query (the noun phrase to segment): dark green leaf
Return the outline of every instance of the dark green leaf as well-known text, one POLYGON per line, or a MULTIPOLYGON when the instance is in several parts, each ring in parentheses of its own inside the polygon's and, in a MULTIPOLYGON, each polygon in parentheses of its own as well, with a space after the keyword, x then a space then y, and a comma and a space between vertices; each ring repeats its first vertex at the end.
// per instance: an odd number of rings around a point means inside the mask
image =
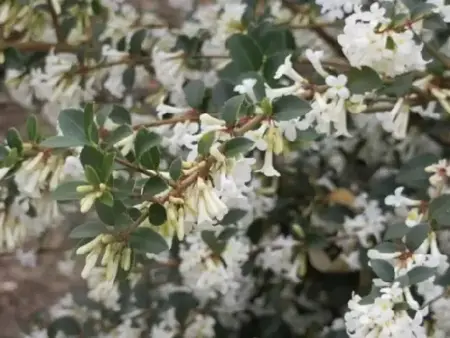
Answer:
POLYGON ((84 130, 87 140, 97 143, 98 141, 98 131, 97 127, 94 122, 94 105, 93 103, 89 103, 85 105, 84 110, 84 130))
POLYGON ((109 115, 109 118, 114 122, 118 124, 131 124, 131 115, 129 111, 123 107, 114 104, 109 115))
POLYGON ((105 139, 105 142, 111 146, 123 139, 132 134, 133 132, 130 126, 125 124, 124 124, 115 129, 109 133, 105 139))
POLYGON ((255 41, 250 37, 246 35, 242 34, 233 34, 226 42, 226 46, 230 53, 231 58, 236 64, 238 68, 241 72, 246 71, 257 71, 261 67, 263 60, 263 55, 261 51, 255 41))
POLYGON ((39 137, 38 130, 38 124, 37 119, 35 115, 31 115, 27 118, 26 125, 26 126, 28 137, 29 140, 35 142, 37 141, 39 137))
POLYGON ((245 95, 239 95, 231 98, 226 101, 220 110, 220 114, 221 118, 225 121, 228 126, 234 126, 236 122, 239 117, 245 115, 249 106, 245 104, 246 99, 245 95))
POLYGON ((428 279, 431 277, 436 275, 436 269, 434 268, 423 266, 417 266, 407 272, 407 274, 400 277, 396 280, 400 283, 401 287, 408 287, 412 285, 415 285, 428 279))
POLYGON ((88 183, 83 181, 68 181, 70 182, 61 183, 55 190, 51 192, 51 195, 52 199, 60 201, 78 200, 84 195, 79 193, 76 190, 77 187, 83 185, 88 185, 88 183))
POLYGON ((276 86, 278 84, 278 80, 274 79, 277 70, 278 70, 279 66, 283 64, 285 59, 288 55, 292 54, 292 50, 283 50, 275 53, 267 57, 264 63, 263 68, 263 73, 265 81, 272 87, 276 86))
POLYGON ((135 139, 135 144, 134 142, 136 158, 139 159, 142 155, 143 154, 152 148, 158 145, 161 141, 161 137, 157 134, 149 131, 145 129, 140 129, 137 133, 135 139))
POLYGON ((18 153, 20 154, 21 153, 23 148, 22 141, 22 140, 19 133, 16 128, 9 128, 6 135, 6 140, 9 147, 12 148, 16 148, 18 153))
POLYGON ((427 224, 418 224, 416 225, 410 229, 406 235, 406 241, 405 243, 408 248, 411 252, 413 252, 418 249, 423 242, 427 239, 429 230, 429 225, 427 224))
POLYGON ((429 209, 430 217, 437 222, 440 227, 446 227, 450 226, 450 195, 442 195, 433 200, 430 204, 429 209))
POLYGON ((71 137, 63 136, 57 135, 59 136, 52 136, 42 141, 40 144, 42 147, 53 148, 67 148, 80 146, 80 141, 77 139, 71 137))
POLYGON ((230 209, 229 211, 224 217, 221 221, 220 224, 224 225, 224 226, 228 225, 235 224, 241 219, 248 213, 248 211, 241 209, 230 209))
POLYGON ((286 95, 288 96, 283 96, 273 102, 272 106, 274 118, 279 121, 286 121, 303 116, 304 115, 311 110, 309 103, 295 96, 291 95, 286 95))
POLYGON ((166 182, 160 177, 159 176, 155 176, 148 179, 143 188, 143 193, 147 198, 147 196, 151 196, 152 197, 161 193, 167 190, 168 186, 166 182))
POLYGON ((244 154, 252 149, 254 142, 247 138, 243 137, 236 137, 224 143, 224 145, 223 154, 227 157, 235 157, 241 154, 244 154))
POLYGON ((114 204, 114 198, 111 192, 109 191, 104 191, 103 193, 97 200, 102 203, 108 206, 111 206, 111 208, 114 204))
POLYGON ((125 88, 129 90, 134 86, 135 80, 136 71, 134 66, 129 66, 123 73, 122 78, 123 84, 125 87, 125 88))
POLYGON ((182 159, 179 157, 177 157, 171 164, 169 168, 170 177, 175 181, 176 181, 181 177, 182 171, 182 159))
POLYGON ((377 276, 381 279, 386 282, 391 282, 394 280, 395 276, 394 269, 392 265, 386 261, 379 259, 374 259, 376 260, 371 260, 370 262, 372 269, 377 276))
POLYGON ((262 47, 264 54, 269 55, 276 53, 283 50, 295 50, 296 48, 295 38, 290 30, 283 28, 277 29, 269 31, 264 35, 260 42, 260 44, 262 47))
POLYGON ((167 219, 167 215, 166 210, 164 206, 158 203, 153 203, 149 208, 149 220, 152 225, 156 225, 157 226, 161 225, 165 223, 167 219))
POLYGON ((115 153, 111 152, 109 153, 105 153, 103 158, 102 169, 103 178, 104 182, 108 181, 111 175, 114 165, 115 157, 115 153))
POLYGON ((88 182, 93 185, 97 185, 101 183, 101 181, 97 173, 93 167, 89 165, 85 165, 84 168, 85 176, 88 182))
POLYGON ((79 146, 85 145, 89 143, 84 130, 84 114, 82 110, 76 109, 66 109, 61 111, 58 118, 58 124, 61 131, 63 135, 79 142, 79 146))
POLYGON ((220 255, 223 251, 224 250, 226 245, 226 241, 220 240, 215 236, 214 231, 210 230, 205 230, 201 232, 201 234, 202 240, 206 243, 211 250, 211 251, 217 255, 220 255))
POLYGON ((384 84, 377 72, 370 68, 365 66, 360 69, 356 68, 352 68, 348 74, 348 87, 352 94, 363 94, 379 88, 384 84))
POLYGON ((409 73, 403 74, 394 78, 393 82, 386 86, 380 90, 380 94, 396 96, 397 97, 401 97, 408 93, 411 89, 414 78, 414 73, 410 72, 412 73, 409 73))
POLYGON ((437 162, 439 157, 433 154, 424 154, 413 158, 404 164, 400 169, 397 175, 396 180, 397 184, 408 187, 413 188, 420 189, 424 189, 428 188, 429 184, 428 179, 430 176, 430 174, 424 171, 425 167, 437 162))
POLYGON ((167 243, 162 236, 153 230, 149 228, 143 227, 139 227, 131 233, 129 243, 131 248, 136 251, 143 254, 149 253, 158 254, 169 249, 167 243))
POLYGON ((190 80, 183 88, 183 89, 188 105, 193 108, 199 108, 202 106, 206 91, 205 85, 204 85, 203 81, 199 80, 190 80))
POLYGON ((396 46, 396 45, 392 37, 390 36, 389 35, 386 39, 386 43, 385 48, 389 50, 395 50, 396 46))
POLYGON ((56 319, 48 326, 47 330, 47 334, 48 338, 54 338, 61 337, 61 332, 64 337, 79 337, 82 332, 82 329, 76 318, 69 316, 63 316, 56 319))
POLYGON ((141 29, 133 33, 133 34, 130 40, 130 49, 129 49, 131 54, 136 54, 140 53, 142 48, 142 44, 147 35, 147 30, 145 29, 141 29))
POLYGON ((403 223, 399 223, 393 224, 388 226, 383 238, 385 240, 395 240, 403 238, 410 229, 404 222, 403 223))
POLYGON ((92 146, 84 146, 80 154, 80 160, 83 166, 84 167, 88 165, 94 169, 98 175, 101 182, 105 182, 105 176, 103 172, 103 164, 104 154, 98 149, 92 146))
POLYGON ((153 170, 157 170, 159 169, 160 159, 160 152, 158 147, 154 147, 143 153, 140 159, 140 163, 146 168, 153 170))
POLYGON ((200 155, 207 156, 209 153, 210 149, 213 144, 215 140, 215 131, 212 131, 205 133, 200 139, 198 143, 198 152, 200 155))
POLYGON ((212 101, 217 111, 224 105, 226 101, 235 95, 234 89, 234 85, 230 83, 223 80, 221 80, 216 83, 212 89, 212 101))
POLYGON ((70 232, 69 237, 70 238, 76 239, 87 238, 92 238, 102 233, 107 233, 108 231, 107 227, 104 224, 97 220, 91 220, 76 227, 70 232))

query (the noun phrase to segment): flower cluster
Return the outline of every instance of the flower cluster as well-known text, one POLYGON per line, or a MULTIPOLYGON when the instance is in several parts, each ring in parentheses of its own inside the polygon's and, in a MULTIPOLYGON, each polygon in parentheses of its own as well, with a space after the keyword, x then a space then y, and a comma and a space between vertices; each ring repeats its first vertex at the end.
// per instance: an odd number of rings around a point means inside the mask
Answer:
MULTIPOLYGON (((69 294, 49 309, 49 326, 32 322, 25 337, 55 336, 190 338, 237 337, 446 337, 450 330, 445 313, 448 308, 448 226, 450 199, 447 125, 446 114, 450 113, 450 51, 448 42, 450 7, 443 0, 373 1, 352 0, 280 1, 178 1, 137 3, 128 0, 30 1, 4 0, 0 5, 0 57, 9 96, 27 109, 32 109, 54 129, 51 137, 32 114, 24 126, 8 130, 0 147, 0 255, 13 255, 25 266, 39 265, 39 247, 24 252, 24 247, 43 239, 48 229, 67 230, 76 243, 75 255, 85 257, 81 275, 86 283, 83 302, 69 294)), ((74 274, 75 261, 61 250, 58 271, 65 276, 74 274)))

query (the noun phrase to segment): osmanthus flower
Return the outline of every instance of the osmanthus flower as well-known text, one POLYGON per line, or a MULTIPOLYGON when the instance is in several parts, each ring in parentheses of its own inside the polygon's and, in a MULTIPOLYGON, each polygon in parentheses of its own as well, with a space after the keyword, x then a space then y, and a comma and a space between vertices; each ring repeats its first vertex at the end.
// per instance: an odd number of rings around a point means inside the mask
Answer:
POLYGON ((1 188, 0 192, 1 196, 0 207, 0 252, 8 252, 15 249, 24 242, 28 234, 27 226, 25 222, 26 215, 18 200, 14 200, 12 204, 6 204, 5 199, 7 196, 7 192, 1 188))
POLYGON ((77 255, 86 255, 85 261, 85 265, 82 271, 81 276, 85 279, 88 277, 96 265, 98 259, 101 258, 101 265, 106 267, 105 274, 105 280, 112 282, 114 281, 120 266, 124 271, 129 271, 131 267, 131 260, 132 250, 123 242, 116 239, 112 234, 100 234, 85 244, 79 247, 76 251, 77 255))
POLYGON ((437 6, 436 7, 433 11, 440 14, 445 22, 450 22, 450 5, 444 0, 429 0, 425 1, 429 4, 437 6))
POLYGON ((321 14, 323 14, 324 18, 328 20, 343 19, 346 14, 350 14, 356 9, 363 4, 363 0, 316 0, 316 4, 321 7, 321 14))
POLYGON ((218 193, 209 179, 206 180, 200 177, 198 177, 196 182, 187 188, 184 195, 186 207, 186 214, 188 218, 194 220, 198 225, 209 224, 213 224, 215 219, 220 220, 223 218, 228 211, 228 207, 222 202, 218 195, 218 193))
POLYGON ((321 60, 324 56, 324 52, 320 50, 316 51, 311 50, 313 49, 308 49, 304 52, 306 57, 310 62, 311 64, 318 74, 322 76, 324 78, 328 78, 329 74, 323 67, 321 60))
POLYGON ((429 179, 430 184, 434 186, 440 186, 444 184, 448 181, 448 177, 450 177, 450 165, 446 159, 441 159, 435 164, 430 165, 425 168, 425 171, 429 173, 433 173, 433 174, 429 179))
POLYGON ((54 155, 45 151, 41 151, 33 157, 28 159, 23 162, 18 170, 15 174, 14 178, 19 190, 28 197, 39 198, 43 190, 51 191, 57 188, 58 185, 65 179, 64 166, 65 161, 63 156, 58 155, 54 155))
POLYGON ((221 295, 226 297, 227 293, 240 288, 239 281, 242 277, 241 265, 248 260, 250 251, 250 244, 246 238, 241 236, 239 237, 234 236, 227 241, 219 257, 217 253, 212 252, 207 244, 203 240, 200 232, 194 232, 186 237, 185 243, 181 244, 179 253, 181 260, 179 268, 180 273, 183 279, 184 285, 188 286, 198 298, 205 301, 216 298, 221 295))
POLYGON ((397 308, 396 305, 408 301, 404 295, 403 291, 396 282, 393 285, 382 288, 380 296, 376 298, 372 304, 361 304, 362 298, 358 295, 354 294, 348 305, 349 310, 344 317, 347 333, 352 338, 362 338, 366 337, 375 338, 391 338, 404 336, 406 337, 423 338, 427 337, 426 330, 422 325, 423 319, 423 315, 420 311, 416 311, 413 318, 410 317, 407 311, 401 308, 397 308))
POLYGON ((393 137, 397 139, 403 139, 406 137, 410 115, 411 110, 409 105, 404 98, 399 98, 394 106, 390 112, 382 113, 377 113, 376 115, 379 120, 382 121, 382 125, 385 130, 392 133, 393 137))
MULTIPOLYGON (((43 69, 37 68, 32 69, 30 84, 37 98, 41 100, 53 102, 80 102, 86 100, 91 100, 95 97, 96 91, 95 86, 96 76, 84 76, 76 71, 79 66, 78 60, 76 54, 64 53, 55 54, 52 50, 45 58, 45 66, 43 69), (84 85, 81 84, 83 80, 84 85)), ((95 66, 94 61, 87 59, 84 67, 95 66)))
POLYGON ((295 256, 295 248, 300 244, 291 236, 287 236, 279 235, 274 238, 268 237, 263 240, 261 244, 262 250, 257 254, 255 262, 256 264, 266 270, 272 271, 277 277, 296 283, 300 282, 299 274, 305 267, 306 260, 305 262, 295 256))
POLYGON ((307 80, 300 75, 293 67, 292 60, 291 62, 292 54, 289 54, 285 59, 283 64, 280 65, 277 70, 274 76, 274 79, 280 79, 284 76, 286 76, 297 84, 307 83, 307 80))
POLYGON ((413 206, 417 206, 421 205, 422 201, 421 200, 417 200, 411 199, 403 195, 404 188, 405 187, 401 186, 395 189, 393 195, 389 195, 385 198, 384 203, 389 206, 398 207, 405 206, 409 207, 413 206))
POLYGON ((367 66, 372 68, 379 73, 384 75, 393 77, 411 71, 423 71, 427 62, 422 57, 422 45, 418 44, 414 41, 414 33, 407 27, 395 30, 386 28, 392 19, 385 17, 386 10, 380 7, 380 3, 373 3, 368 11, 364 11, 358 8, 355 13, 346 18, 343 33, 338 36, 338 42, 342 46, 342 50, 352 66, 359 68, 363 66, 367 66), (391 40, 394 48, 387 48, 388 44, 387 39, 391 40))

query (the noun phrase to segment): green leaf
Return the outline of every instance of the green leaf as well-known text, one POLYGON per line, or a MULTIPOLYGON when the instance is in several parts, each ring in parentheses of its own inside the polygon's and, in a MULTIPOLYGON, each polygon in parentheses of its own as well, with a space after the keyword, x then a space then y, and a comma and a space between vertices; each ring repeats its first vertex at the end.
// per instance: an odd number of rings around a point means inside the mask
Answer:
POLYGON ((366 66, 364 66, 360 69, 356 68, 352 68, 348 74, 348 87, 352 94, 363 94, 379 88, 384 84, 377 72, 366 66))
POLYGON ((236 137, 224 143, 223 150, 223 154, 227 157, 235 157, 241 154, 244 154, 252 149, 254 142, 251 140, 245 137, 236 137))
POLYGON ((139 160, 142 155, 149 150, 154 147, 160 144, 161 140, 161 137, 157 134, 153 132, 149 132, 148 130, 144 129, 140 129, 137 133, 135 138, 135 142, 134 142, 136 158, 139 160))
POLYGON ((236 64, 238 68, 241 72, 246 71, 255 71, 259 70, 262 64, 263 60, 263 55, 261 51, 255 41, 250 37, 246 35, 242 34, 233 34, 226 42, 226 47, 229 51, 232 59, 236 64))
POLYGON ((52 136, 42 141, 40 144, 43 147, 56 149, 57 148, 65 148, 76 147, 80 146, 80 141, 77 139, 70 137, 63 136, 59 135, 55 136, 52 136))
POLYGON ((158 203, 153 203, 149 208, 149 217, 148 217, 151 224, 157 226, 161 225, 165 223, 167 219, 167 214, 166 210, 164 206, 158 203))
POLYGON ((98 131, 97 127, 94 122, 94 105, 93 103, 89 103, 85 105, 84 110, 84 130, 87 140, 97 143, 98 141, 98 131))
POLYGON ((215 140, 215 131, 212 131, 205 133, 200 139, 198 143, 198 153, 203 156, 207 156, 209 153, 210 149, 213 144, 215 140))
POLYGON ((212 100, 213 104, 217 112, 224 105, 226 101, 235 95, 234 89, 234 85, 226 81, 222 80, 221 80, 216 83, 212 89, 212 100))
POLYGON ((450 195, 441 195, 433 200, 430 204, 429 209, 430 217, 437 222, 440 227, 450 227, 450 195))
POLYGON ((76 188, 81 185, 88 185, 88 183, 84 181, 70 181, 62 183, 55 189, 55 190, 51 192, 51 196, 53 200, 63 201, 78 200, 84 195, 77 192, 76 188))
POLYGON ((436 275, 436 269, 434 268, 423 266, 417 266, 407 272, 407 274, 400 277, 396 280, 400 283, 401 287, 408 287, 412 285, 415 285, 428 279, 431 277, 436 275))
POLYGON ((241 219, 248 213, 248 211, 241 209, 230 209, 229 211, 224 217, 221 221, 220 224, 225 226, 228 225, 235 224, 241 219))
POLYGON ((429 226, 429 225, 425 223, 426 224, 418 224, 411 228, 409 232, 406 235, 406 239, 405 243, 409 250, 412 252, 416 251, 424 241, 428 238, 429 226))
POLYGON ((131 115, 129 111, 123 107, 114 104, 108 116, 114 122, 121 125, 126 124, 131 125, 131 115))
POLYGON ((114 198, 111 192, 109 191, 104 191, 103 193, 97 200, 102 203, 108 206, 113 206, 114 204, 114 198))
POLYGON ((98 185, 102 182, 101 181, 97 173, 93 167, 89 165, 85 165, 84 168, 85 176, 88 182, 93 185, 98 185))
POLYGON ((125 88, 129 90, 134 86, 135 81, 136 71, 134 65, 132 66, 130 66, 123 72, 122 77, 122 81, 125 88))
POLYGON ((206 91, 206 88, 202 80, 190 80, 183 88, 183 89, 188 105, 193 108, 199 108, 202 106, 206 91))
POLYGON ((404 250, 404 246, 401 244, 394 243, 390 242, 384 242, 375 246, 373 249, 382 253, 393 253, 397 252, 402 251, 404 250))
POLYGON ((54 338, 61 337, 61 332, 64 337, 79 337, 83 331, 81 327, 76 318, 69 316, 63 316, 56 319, 48 326, 47 330, 47 334, 48 338, 54 338))
POLYGON ((414 80, 414 74, 415 73, 411 72, 409 73, 403 74, 394 78, 394 80, 379 91, 380 94, 389 95, 391 95, 397 97, 401 97, 408 93, 410 90, 412 86, 412 84, 414 80))
POLYGON ((84 146, 80 154, 80 161, 84 167, 88 165, 94 169, 98 175, 101 182, 105 182, 105 175, 103 171, 103 165, 104 155, 102 151, 92 146, 84 146))
POLYGON ((240 116, 244 116, 248 108, 248 104, 246 104, 246 99, 245 95, 239 95, 233 97, 226 101, 220 110, 220 114, 221 118, 225 121, 228 126, 234 126, 237 120, 240 116))
POLYGON ((142 155, 140 159, 140 162, 145 168, 157 171, 159 169, 160 161, 160 152, 158 147, 153 147, 142 155))
POLYGON ((386 282, 390 282, 394 281, 395 275, 394 269, 392 265, 386 261, 380 259, 370 260, 371 267, 375 274, 381 279, 386 282))
POLYGON ((39 136, 38 130, 38 126, 37 119, 35 115, 31 115, 27 117, 26 126, 28 137, 29 140, 35 142, 38 140, 39 136))
POLYGON ((295 39, 291 31, 285 28, 275 29, 269 31, 264 35, 260 41, 261 46, 265 55, 270 55, 277 52, 288 49, 291 50, 295 50, 296 46, 295 39))
POLYGON ((84 114, 82 110, 76 109, 65 109, 60 112, 58 119, 58 124, 61 131, 63 135, 72 139, 78 141, 78 146, 90 144, 86 136, 84 129, 84 114))
POLYGON ((177 157, 171 164, 169 168, 169 173, 171 178, 175 181, 176 181, 181 177, 182 171, 182 159, 179 157, 177 157))
POLYGON ((129 49, 131 54, 138 54, 140 53, 142 48, 142 44, 147 35, 147 30, 145 29, 141 29, 133 33, 133 34, 130 40, 130 47, 129 49))
POLYGON ((143 227, 139 227, 131 233, 129 243, 131 248, 137 252, 144 254, 149 253, 158 254, 165 251, 169 249, 168 245, 164 238, 159 234, 155 231, 149 228, 143 227))
POLYGON ((108 145, 112 146, 116 143, 125 138, 133 133, 132 128, 128 125, 124 124, 115 129, 109 133, 105 139, 105 141, 108 145))
POLYGON ((396 45, 392 37, 390 36, 388 36, 386 40, 385 48, 389 50, 394 50, 396 49, 396 45))
POLYGON ((167 184, 162 178, 158 176, 155 176, 148 179, 143 188, 143 194, 147 196, 151 196, 152 197, 161 193, 168 189, 168 185, 167 184))
POLYGON ((309 103, 295 96, 291 95, 286 95, 288 96, 283 96, 273 102, 272 107, 273 112, 273 116, 276 120, 281 121, 286 121, 303 116, 311 110, 309 103))
POLYGON ((100 220, 104 223, 111 226, 114 226, 116 221, 116 213, 113 207, 114 205, 114 199, 112 205, 108 205, 97 200, 95 202, 95 206, 96 212, 100 220))
POLYGON ((428 178, 429 180, 430 174, 424 171, 425 167, 437 162, 439 157, 433 154, 424 154, 413 158, 404 164, 400 169, 396 177, 396 181, 398 185, 404 186, 417 189, 427 189, 429 185, 428 178))
POLYGON ((97 220, 91 220, 76 227, 70 232, 69 237, 70 238, 76 239, 87 238, 91 238, 95 237, 100 234, 105 233, 109 232, 108 231, 107 227, 102 223, 97 220))
POLYGON ((410 229, 404 222, 400 223, 389 225, 383 237, 384 240, 397 240, 403 238, 410 229))
POLYGON ((6 139, 7 143, 10 148, 16 148, 19 155, 20 154, 21 154, 23 149, 22 140, 19 133, 16 128, 9 128, 6 134, 6 139))
POLYGON ((110 153, 105 153, 103 157, 102 170, 102 171, 104 182, 107 182, 111 176, 114 165, 115 157, 115 153, 113 152, 108 152, 110 153))

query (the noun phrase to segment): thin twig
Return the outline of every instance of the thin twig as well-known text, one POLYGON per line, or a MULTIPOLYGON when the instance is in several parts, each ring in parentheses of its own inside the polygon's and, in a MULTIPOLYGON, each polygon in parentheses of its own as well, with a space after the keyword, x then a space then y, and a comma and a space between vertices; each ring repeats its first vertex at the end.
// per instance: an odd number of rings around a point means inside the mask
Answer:
POLYGON ((61 28, 58 17, 58 13, 57 13, 53 4, 52 0, 47 0, 47 4, 49 8, 49 10, 51 17, 53 25, 54 30, 57 38, 57 41, 60 43, 64 41, 63 31, 61 28))

